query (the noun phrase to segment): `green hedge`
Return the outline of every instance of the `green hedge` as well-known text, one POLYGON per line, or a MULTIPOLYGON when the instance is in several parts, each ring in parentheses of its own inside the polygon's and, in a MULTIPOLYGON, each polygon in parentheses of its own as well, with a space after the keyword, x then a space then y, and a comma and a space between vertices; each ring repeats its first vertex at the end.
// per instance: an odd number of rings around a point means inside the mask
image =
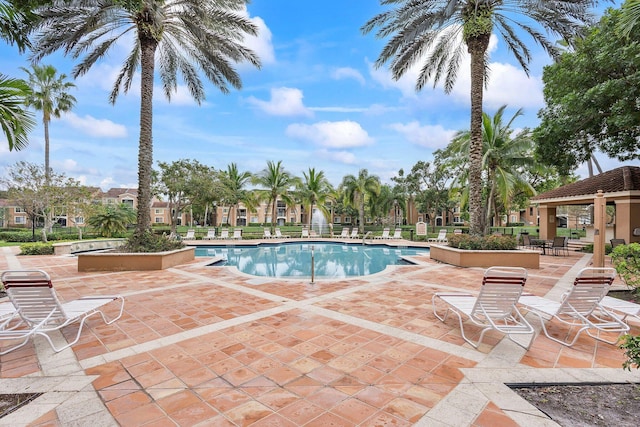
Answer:
POLYGON ((27 243, 20 245, 21 255, 52 255, 54 252, 53 244, 49 243, 35 242, 37 243, 27 243))
POLYGON ((517 249, 517 242, 514 236, 504 236, 492 235, 480 237, 465 234, 449 235, 448 238, 449 246, 461 249, 472 250, 513 250, 517 249))

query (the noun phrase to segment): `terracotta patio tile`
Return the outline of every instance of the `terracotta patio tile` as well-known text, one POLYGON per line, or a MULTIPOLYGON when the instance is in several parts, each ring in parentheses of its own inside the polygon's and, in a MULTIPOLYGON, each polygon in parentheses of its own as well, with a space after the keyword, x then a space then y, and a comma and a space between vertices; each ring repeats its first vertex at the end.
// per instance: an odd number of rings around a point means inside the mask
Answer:
POLYGON ((201 402, 200 398, 191 390, 184 390, 179 392, 163 398, 158 400, 157 399, 157 403, 164 411, 170 415, 182 409, 195 404, 201 402))
POLYGON ((312 403, 326 410, 331 410, 334 406, 343 401, 349 398, 350 396, 331 387, 324 387, 312 395, 307 396, 307 400, 312 403))
POLYGON ((280 410, 278 414, 289 420, 298 426, 303 426, 320 415, 325 412, 322 408, 304 399, 302 399, 294 402, 280 410))
POLYGON ((193 426, 217 416, 219 413, 206 403, 201 401, 189 406, 185 407, 170 414, 172 419, 180 426, 183 427, 193 426))
POLYGON ((221 412, 226 412, 231 409, 244 403, 252 400, 250 396, 245 393, 241 390, 237 389, 231 389, 227 391, 217 394, 206 400, 212 407, 221 412))
POLYGON ((115 417, 120 425, 127 426, 134 426, 143 425, 147 423, 156 422, 166 417, 165 413, 154 403, 150 403, 115 417))
POLYGON ((305 427, 325 427, 329 426, 334 427, 348 427, 352 426, 351 422, 350 422, 339 416, 332 413, 325 413, 305 424, 305 427))
POLYGON ((406 420, 401 419, 387 412, 383 411, 379 411, 368 419, 363 422, 360 426, 363 427, 408 427, 414 424, 406 420))
POLYGON ((389 403, 384 409, 388 412, 400 418, 407 420, 411 422, 415 422, 427 412, 428 408, 417 403, 401 398, 396 398, 389 403))
POLYGON ((151 402, 151 398, 145 393, 141 391, 135 391, 124 396, 117 398, 106 403, 106 405, 114 416, 128 412, 137 408, 148 404, 151 402))
POLYGON ((275 413, 267 416, 250 425, 253 427, 299 427, 289 420, 285 418, 279 414, 275 413))
POLYGON ((368 418, 375 413, 377 409, 358 400, 353 398, 351 398, 340 402, 330 411, 349 421, 354 425, 358 424, 363 420, 368 418))

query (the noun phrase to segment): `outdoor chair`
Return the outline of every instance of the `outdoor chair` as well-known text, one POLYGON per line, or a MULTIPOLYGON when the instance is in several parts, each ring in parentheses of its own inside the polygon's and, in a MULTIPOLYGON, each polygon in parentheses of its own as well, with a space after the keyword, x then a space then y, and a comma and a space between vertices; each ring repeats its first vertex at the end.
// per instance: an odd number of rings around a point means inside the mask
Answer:
POLYGON ((229 230, 225 228, 221 230, 220 240, 221 239, 225 240, 230 238, 229 234, 229 230))
POLYGON ((207 233, 203 238, 203 240, 215 240, 216 238, 216 232, 215 228, 211 228, 210 230, 209 228, 207 233))
POLYGON ((375 236, 375 239, 390 239, 390 230, 387 226, 386 228, 384 228, 381 236, 375 236))
MULTIPOLYGON (((43 336, 49 343, 54 351, 58 352, 71 346, 79 341, 83 327, 88 318, 97 314, 101 316, 106 325, 111 324, 122 316, 124 308, 124 298, 118 295, 102 296, 88 296, 64 303, 60 302, 54 289, 49 275, 41 270, 10 270, 2 273, 1 280, 11 301, 16 308, 21 319, 27 326, 30 332, 27 339, 35 335, 43 336), (73 340, 60 348, 56 348, 48 333, 60 329, 79 321, 78 332, 73 340), (101 310, 104 306, 116 300, 120 301, 119 313, 115 317, 109 320, 101 310)), ((18 348, 26 343, 26 341, 20 345, 11 349, 18 348)))
POLYGON ((610 240, 612 248, 613 249, 618 246, 620 245, 624 245, 626 244, 625 239, 615 239, 615 238, 610 240))
POLYGON ((628 316, 634 317, 640 322, 640 304, 613 297, 605 296, 602 300, 600 304, 608 310, 621 315, 621 320, 626 320, 628 316))
POLYGON ((354 227, 351 231, 349 238, 353 239, 357 239, 359 237, 358 228, 356 227, 354 227))
POLYGON ((348 227, 343 227, 340 235, 339 238, 348 238, 349 236, 349 229, 348 227))
POLYGON ((429 237, 428 242, 446 243, 448 242, 446 229, 442 229, 438 231, 440 232, 436 238, 430 238, 429 237))
MULTIPOLYGON (((490 267, 485 272, 479 294, 476 296, 464 293, 435 293, 432 299, 432 303, 434 314, 438 319, 445 322, 449 313, 455 314, 458 318, 463 339, 477 349, 486 332, 493 330, 506 334, 508 338, 513 340, 511 335, 520 334, 529 334, 533 336, 534 330, 518 310, 516 304, 522 293, 528 275, 524 268, 516 267, 490 267), (482 329, 477 342, 471 341, 464 332, 464 319, 467 319, 474 325, 482 329), (441 316, 437 311, 439 302, 446 304, 446 310, 441 316)), ((514 340, 519 345, 524 346, 514 340)))
POLYGON ((280 228, 276 228, 275 231, 275 237, 278 238, 290 238, 290 236, 288 235, 283 235, 281 232, 280 228))
POLYGON ((393 239, 402 239, 402 230, 400 228, 396 228, 392 237, 390 238, 393 239))
POLYGON ((194 240, 196 239, 195 234, 195 230, 191 229, 189 229, 184 237, 185 240, 194 240))
POLYGON ((264 228, 263 237, 265 239, 270 239, 274 236, 272 236, 269 228, 264 228))
POLYGON ((301 232, 301 238, 310 238, 309 231, 307 228, 303 228, 301 232))
POLYGON ((544 334, 550 339, 563 345, 571 347, 577 341, 582 332, 587 331, 588 336, 610 344, 615 344, 618 340, 620 335, 629 331, 629 327, 618 317, 603 306, 601 302, 607 293, 615 277, 615 268, 584 268, 578 274, 571 288, 562 298, 560 302, 537 296, 529 295, 523 295, 519 301, 526 309, 539 317, 544 334), (545 323, 551 320, 556 320, 570 328, 565 339, 556 338, 549 333, 545 323), (618 333, 616 340, 609 340, 599 336, 601 332, 610 333, 618 333), (574 337, 570 340, 570 330, 575 327, 578 329, 574 337))
POLYGON ((567 256, 569 255, 568 246, 568 238, 566 237, 554 237, 553 241, 550 247, 551 250, 553 251, 554 255, 560 255, 558 254, 563 253, 567 256))
POLYGON ((242 240, 242 229, 238 228, 237 228, 233 230, 233 234, 232 239, 237 240, 242 240))

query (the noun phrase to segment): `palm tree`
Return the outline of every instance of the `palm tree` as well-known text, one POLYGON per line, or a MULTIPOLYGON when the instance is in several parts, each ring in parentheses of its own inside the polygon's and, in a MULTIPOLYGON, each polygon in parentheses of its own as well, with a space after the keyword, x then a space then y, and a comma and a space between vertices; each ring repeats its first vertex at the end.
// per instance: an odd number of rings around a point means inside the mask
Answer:
POLYGON ((27 133, 34 127, 35 122, 30 112, 23 108, 25 102, 31 92, 28 84, 23 80, 11 78, 0 73, 0 126, 8 141, 9 150, 20 150, 28 145, 27 133))
POLYGON ((289 193, 291 189, 299 184, 299 179, 286 171, 282 165, 282 160, 276 163, 272 161, 267 161, 267 167, 253 178, 253 182, 265 188, 267 202, 271 207, 272 211, 271 219, 272 233, 275 227, 276 217, 277 200, 282 199, 288 205, 292 203, 289 193))
POLYGON ((622 11, 623 11, 620 23, 620 28, 623 34, 628 37, 632 37, 632 33, 636 35, 636 39, 638 39, 638 32, 640 32, 640 0, 627 0, 622 7, 622 11))
POLYGON ((239 171, 236 163, 232 163, 227 166, 227 170, 223 172, 223 184, 225 191, 225 200, 231 207, 227 218, 231 218, 233 210, 237 210, 238 202, 243 202, 248 210, 253 210, 254 206, 248 192, 243 188, 252 180, 252 174, 247 171, 241 172, 239 171))
POLYGON ((10 45, 16 45, 18 49, 22 54, 30 45, 28 35, 31 29, 31 26, 37 18, 30 9, 30 3, 11 0, 0 0, 0 37, 7 41, 10 45))
POLYGON ((299 189, 299 195, 302 201, 308 208, 308 225, 310 229, 315 205, 321 211, 325 218, 330 217, 330 213, 326 206, 326 203, 333 189, 323 171, 316 171, 315 168, 309 168, 307 172, 303 172, 303 180, 300 184, 299 189))
MULTIPOLYGON (((518 110, 505 124, 502 119, 507 105, 503 105, 492 118, 487 114, 483 112, 483 138, 482 165, 483 175, 488 188, 487 203, 485 211, 486 215, 482 222, 485 233, 492 216, 498 217, 497 201, 506 209, 510 206, 510 200, 519 192, 523 192, 529 196, 535 195, 535 190, 525 177, 525 172, 537 168, 533 155, 534 144, 529 129, 525 129, 514 135, 512 126, 515 119, 522 115, 522 109, 518 110)), ((468 157, 471 141, 470 131, 460 131, 455 135, 453 141, 446 149, 451 157, 447 160, 453 164, 458 164, 468 157)), ((459 174, 454 184, 459 188, 468 188, 468 175, 459 174)))
POLYGON ((365 208, 366 199, 373 195, 378 195, 380 192, 380 181, 377 176, 369 174, 367 169, 361 169, 357 177, 353 175, 348 175, 344 177, 341 185, 344 189, 345 201, 358 210, 359 214, 359 233, 364 234, 365 208))
POLYGON ((152 118, 154 75, 157 58, 159 75, 165 96, 169 99, 177 87, 177 72, 181 74, 193 98, 199 103, 205 98, 205 88, 198 74, 199 70, 223 93, 229 93, 229 85, 240 89, 242 80, 232 64, 246 61, 257 67, 261 65, 258 57, 241 43, 246 35, 256 35, 257 27, 239 13, 246 5, 246 0, 189 0, 175 1, 153 0, 55 0, 51 6, 44 7, 39 11, 42 17, 39 33, 35 39, 34 59, 37 60, 60 49, 74 58, 85 56, 72 71, 74 78, 84 74, 120 42, 133 41, 133 46, 119 73, 109 98, 114 104, 121 90, 129 92, 136 71, 140 69, 140 129, 138 159, 138 203, 137 224, 133 239, 142 242, 151 230, 150 208, 152 196, 151 183, 153 159, 152 118))
POLYGON ((75 104, 76 98, 68 93, 69 89, 74 88, 75 84, 65 81, 67 77, 66 74, 56 75, 57 71, 55 67, 48 65, 41 66, 34 64, 31 71, 23 67, 22 68, 28 75, 29 81, 32 91, 25 105, 34 107, 37 111, 41 111, 43 118, 45 146, 45 171, 48 177, 50 173, 50 168, 49 155, 50 151, 49 124, 52 117, 59 118, 63 112, 70 111, 75 104))
POLYGON ((482 235, 482 132, 483 90, 486 85, 488 76, 488 47, 491 34, 495 29, 527 74, 531 53, 519 36, 523 32, 528 34, 552 56, 557 56, 558 48, 546 38, 545 34, 530 24, 536 23, 548 32, 559 35, 563 40, 572 41, 591 17, 587 10, 597 1, 589 0, 552 0, 548 1, 526 0, 383 0, 382 4, 397 4, 396 8, 379 14, 367 22, 361 29, 365 34, 378 27, 377 37, 384 38, 391 36, 376 62, 376 67, 380 67, 389 62, 393 78, 398 80, 414 65, 421 64, 415 90, 421 90, 432 78, 434 85, 443 79, 445 92, 449 93, 453 88, 465 50, 470 54, 471 97, 469 171, 469 197, 470 233, 477 235, 482 235))

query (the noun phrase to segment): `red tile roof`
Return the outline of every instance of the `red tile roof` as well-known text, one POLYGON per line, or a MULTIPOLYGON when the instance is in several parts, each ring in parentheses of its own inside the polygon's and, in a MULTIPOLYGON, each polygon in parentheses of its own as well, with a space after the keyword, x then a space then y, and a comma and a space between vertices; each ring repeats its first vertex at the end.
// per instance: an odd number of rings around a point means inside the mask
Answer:
POLYGON ((605 193, 611 193, 629 191, 640 191, 640 167, 630 166, 626 166, 608 171, 540 194, 530 199, 533 201, 547 199, 563 198, 587 195, 595 195, 600 189, 605 193))

